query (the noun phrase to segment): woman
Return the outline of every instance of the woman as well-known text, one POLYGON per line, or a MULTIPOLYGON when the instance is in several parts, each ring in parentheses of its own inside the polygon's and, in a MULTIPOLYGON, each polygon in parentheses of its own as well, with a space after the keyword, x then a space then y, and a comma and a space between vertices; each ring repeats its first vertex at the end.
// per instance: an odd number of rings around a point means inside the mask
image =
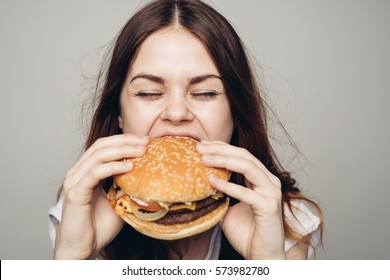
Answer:
POLYGON ((314 206, 321 213, 316 204, 304 197, 295 186, 295 181, 279 164, 268 140, 265 106, 239 37, 224 17, 203 2, 190 0, 157 0, 146 5, 128 21, 117 37, 109 66, 93 118, 85 147, 85 152, 75 166, 68 171, 63 185, 61 198, 57 206, 51 210, 52 235, 55 240, 55 259, 93 259, 97 258, 124 259, 307 259, 323 221, 311 212, 307 205, 314 206), (234 172, 230 182, 224 182, 214 177, 208 178, 212 186, 231 197, 233 202, 220 225, 202 234, 173 242, 155 240, 139 234, 121 220, 114 212, 108 202, 105 193, 112 183, 111 176, 129 171, 133 167, 121 159, 143 156, 149 139, 165 135, 185 135, 201 140, 197 148, 205 165, 225 168, 234 172))

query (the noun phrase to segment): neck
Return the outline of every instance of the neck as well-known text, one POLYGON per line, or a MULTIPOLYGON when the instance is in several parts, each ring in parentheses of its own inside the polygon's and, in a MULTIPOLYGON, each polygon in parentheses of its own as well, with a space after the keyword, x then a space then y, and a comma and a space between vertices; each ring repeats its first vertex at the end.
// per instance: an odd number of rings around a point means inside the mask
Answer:
POLYGON ((167 249, 169 259, 197 260, 201 260, 205 258, 208 252, 209 247, 211 238, 214 230, 214 228, 212 228, 207 231, 197 235, 190 237, 178 240, 173 241, 169 241, 163 242, 167 249))

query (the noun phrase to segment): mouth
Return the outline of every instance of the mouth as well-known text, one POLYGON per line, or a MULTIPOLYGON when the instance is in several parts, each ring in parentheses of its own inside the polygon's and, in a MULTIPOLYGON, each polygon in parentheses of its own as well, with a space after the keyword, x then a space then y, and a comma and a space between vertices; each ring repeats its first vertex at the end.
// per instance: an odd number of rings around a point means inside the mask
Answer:
POLYGON ((197 141, 200 141, 201 139, 201 138, 194 134, 186 132, 165 132, 153 138, 160 138, 166 136, 175 136, 186 137, 191 138, 197 141))

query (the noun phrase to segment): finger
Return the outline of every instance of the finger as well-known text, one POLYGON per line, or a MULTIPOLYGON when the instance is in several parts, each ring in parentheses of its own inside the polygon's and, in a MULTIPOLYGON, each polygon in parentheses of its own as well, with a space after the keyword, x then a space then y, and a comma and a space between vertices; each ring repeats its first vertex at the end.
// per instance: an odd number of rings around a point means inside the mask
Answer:
POLYGON ((261 161, 260 161, 247 150, 243 148, 233 146, 221 141, 213 141, 213 142, 202 140, 202 142, 197 145, 197 149, 199 153, 203 154, 218 155, 227 155, 239 158, 243 158, 248 160, 252 162, 259 168, 265 172, 269 179, 275 183, 277 183, 277 179, 264 165, 261 161))
POLYGON ((211 174, 208 178, 210 183, 214 188, 231 197, 238 199, 238 200, 247 204, 253 206, 259 203, 263 203, 266 201, 259 195, 254 195, 254 191, 252 190, 224 180, 218 177, 213 174, 211 174))
POLYGON ((253 190, 260 191, 267 195, 275 195, 275 192, 280 192, 280 184, 274 184, 266 173, 250 160, 243 158, 239 158, 231 156, 211 155, 203 155, 202 158, 202 162, 207 166, 211 166, 215 167, 224 168, 242 174, 245 178, 252 186, 253 190))
POLYGON ((70 176, 74 171, 78 169, 80 165, 84 162, 86 158, 90 157, 95 151, 110 147, 128 145, 135 145, 146 146, 150 139, 146 136, 138 136, 131 134, 117 134, 119 135, 114 135, 106 137, 100 138, 89 148, 88 148, 75 165, 69 172, 68 172, 70 176))
MULTIPOLYGON (((250 160, 257 161, 257 158, 252 155, 249 151, 243 148, 230 145, 224 142, 218 141, 213 141, 213 142, 202 140, 202 142, 198 143, 196 148, 198 152, 202 154, 221 155, 230 155, 238 157, 242 157, 247 159, 250 160)), ((263 166, 260 161, 260 166, 263 166)))
POLYGON ((138 157, 144 155, 146 151, 146 146, 123 145, 125 146, 118 146, 106 147, 96 150, 87 157, 78 165, 77 169, 73 170, 71 174, 68 174, 66 178, 67 178, 71 185, 72 185, 81 180, 82 177, 89 172, 95 166, 103 164, 112 161, 119 161, 125 158, 131 158, 138 157))
POLYGON ((218 177, 211 173, 208 178, 211 185, 216 189, 222 192, 231 197, 233 197, 244 203, 249 205, 254 210, 255 214, 263 217, 272 214, 279 213, 281 205, 280 197, 274 197, 263 195, 254 191, 250 189, 224 180, 218 177))
POLYGON ((93 193, 95 189, 99 184, 100 181, 106 178, 111 176, 128 172, 133 168, 133 162, 114 161, 94 166, 88 172, 74 185, 77 187, 65 188, 66 183, 64 183, 64 191, 66 192, 67 200, 72 203, 80 206, 83 205, 87 205, 91 203, 93 198, 93 193))

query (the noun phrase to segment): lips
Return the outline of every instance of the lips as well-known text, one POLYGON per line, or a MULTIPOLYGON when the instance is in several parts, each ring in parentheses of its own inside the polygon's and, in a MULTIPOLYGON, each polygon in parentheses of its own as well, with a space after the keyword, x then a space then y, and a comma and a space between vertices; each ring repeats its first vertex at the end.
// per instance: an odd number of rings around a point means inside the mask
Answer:
POLYGON ((195 140, 200 141, 201 139, 200 137, 192 133, 186 132, 176 132, 169 131, 159 134, 155 137, 152 138, 161 138, 165 136, 178 136, 191 138, 195 140))

